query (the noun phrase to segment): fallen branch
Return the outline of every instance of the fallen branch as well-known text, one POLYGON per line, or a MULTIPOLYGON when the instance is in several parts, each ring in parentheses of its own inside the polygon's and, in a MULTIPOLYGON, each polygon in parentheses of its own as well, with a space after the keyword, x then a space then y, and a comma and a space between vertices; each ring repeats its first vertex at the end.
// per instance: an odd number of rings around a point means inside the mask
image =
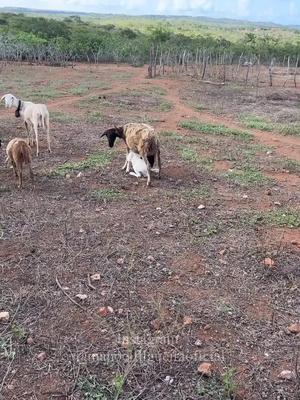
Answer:
POLYGON ((56 283, 59 288, 68 299, 74 304, 84 311, 86 311, 86 309, 78 303, 67 293, 66 292, 61 285, 57 277, 56 278, 56 283))

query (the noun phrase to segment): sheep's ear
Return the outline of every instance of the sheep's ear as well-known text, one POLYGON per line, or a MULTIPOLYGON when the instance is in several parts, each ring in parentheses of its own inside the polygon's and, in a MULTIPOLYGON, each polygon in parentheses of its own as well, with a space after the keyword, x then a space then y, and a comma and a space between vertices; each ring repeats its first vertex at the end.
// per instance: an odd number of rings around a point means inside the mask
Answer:
POLYGON ((104 132, 100 135, 100 138, 104 137, 102 136, 107 136, 107 132, 106 131, 104 132))

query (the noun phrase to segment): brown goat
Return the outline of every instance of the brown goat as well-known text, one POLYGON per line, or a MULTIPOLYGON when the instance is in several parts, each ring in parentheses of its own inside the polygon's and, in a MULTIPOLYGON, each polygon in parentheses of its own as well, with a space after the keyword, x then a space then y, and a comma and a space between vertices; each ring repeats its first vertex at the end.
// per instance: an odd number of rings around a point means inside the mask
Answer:
POLYGON ((19 183, 18 187, 20 188, 22 187, 23 173, 23 164, 27 164, 29 169, 31 180, 33 180, 33 174, 31 166, 31 150, 26 140, 19 138, 13 138, 8 144, 6 149, 7 157, 6 162, 11 161, 15 174, 15 176, 19 178, 19 183))
MULTIPOLYGON (((157 157, 158 171, 158 176, 160 180, 161 168, 160 149, 158 137, 155 133, 154 128, 144 123, 129 123, 119 127, 115 127, 107 130, 100 135, 102 137, 107 135, 109 147, 113 147, 115 141, 117 137, 125 141, 128 154, 130 150, 142 156, 147 166, 148 175, 147 176, 147 185, 150 186, 151 180, 150 171, 155 162, 155 158, 157 157)), ((130 168, 130 161, 126 159, 125 163, 122 169, 126 168, 126 172, 129 172, 130 168)))

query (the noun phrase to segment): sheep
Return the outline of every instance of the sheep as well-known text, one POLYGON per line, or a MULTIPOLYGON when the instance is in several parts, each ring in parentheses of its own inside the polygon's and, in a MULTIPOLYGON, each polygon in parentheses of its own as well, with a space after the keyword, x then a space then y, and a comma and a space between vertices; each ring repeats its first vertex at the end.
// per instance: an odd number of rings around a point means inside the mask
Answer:
MULTIPOLYGON (((151 182, 150 170, 154 164, 157 155, 158 171, 159 180, 161 175, 161 167, 160 150, 159 141, 156 135, 153 127, 143 123, 129 123, 122 126, 111 128, 103 132, 99 137, 107 136, 109 147, 113 147, 116 139, 118 137, 124 140, 127 148, 127 155, 131 149, 135 153, 139 154, 145 161, 147 168, 147 186, 149 186, 151 182)), ((128 161, 126 156, 126 160, 122 169, 126 169, 127 174, 130 169, 130 161, 128 161)))
POLYGON ((27 141, 21 138, 13 138, 8 144, 6 148, 7 157, 6 162, 7 163, 10 161, 13 167, 15 174, 15 176, 19 178, 19 183, 18 187, 20 188, 22 187, 23 169, 23 164, 27 164, 29 169, 31 180, 33 180, 33 174, 31 166, 31 151, 30 147, 27 142, 27 141))
POLYGON ((129 174, 138 178, 141 177, 147 177, 147 166, 142 156, 139 155, 130 150, 127 156, 127 161, 130 162, 131 162, 134 172, 129 172, 129 174))
POLYGON ((0 101, 4 100, 6 108, 16 107, 15 115, 17 118, 21 116, 23 118, 27 133, 28 137, 31 138, 29 128, 32 124, 34 130, 36 142, 36 151, 37 157, 39 154, 38 131, 38 127, 41 126, 45 129, 47 134, 48 150, 51 154, 51 149, 49 127, 49 113, 47 108, 45 104, 37 104, 27 101, 23 101, 17 98, 11 94, 7 94, 2 97, 0 101))

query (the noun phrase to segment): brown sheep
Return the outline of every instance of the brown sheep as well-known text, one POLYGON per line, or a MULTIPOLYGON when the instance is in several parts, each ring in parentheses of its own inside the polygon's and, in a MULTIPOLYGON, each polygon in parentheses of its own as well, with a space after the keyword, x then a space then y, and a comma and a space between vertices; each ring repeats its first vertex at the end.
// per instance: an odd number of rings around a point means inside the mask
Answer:
MULTIPOLYGON (((113 147, 116 139, 118 137, 124 140, 126 144, 128 154, 130 150, 142 156, 147 166, 147 186, 150 186, 151 180, 150 171, 155 162, 155 158, 157 157, 158 169, 158 176, 160 180, 161 170, 160 147, 158 138, 153 127, 143 123, 129 123, 120 127, 116 127, 109 129, 102 133, 100 137, 107 136, 109 147, 113 147)), ((130 161, 126 159, 125 163, 122 169, 126 169, 127 174, 130 169, 130 161)))
POLYGON ((26 140, 19 138, 13 138, 8 144, 6 149, 7 157, 6 162, 11 161, 15 174, 15 176, 19 178, 19 183, 18 187, 20 188, 22 187, 23 171, 23 164, 27 164, 29 169, 31 180, 33 180, 33 174, 31 166, 31 150, 26 140))

